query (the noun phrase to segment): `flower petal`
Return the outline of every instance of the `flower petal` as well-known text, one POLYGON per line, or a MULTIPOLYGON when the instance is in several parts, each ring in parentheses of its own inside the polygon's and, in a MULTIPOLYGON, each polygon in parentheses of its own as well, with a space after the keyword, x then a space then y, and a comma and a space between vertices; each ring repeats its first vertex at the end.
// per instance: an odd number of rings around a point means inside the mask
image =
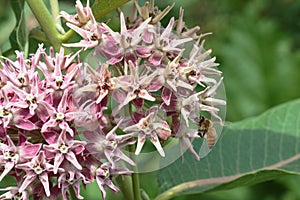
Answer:
POLYGON ((24 176, 26 177, 19 189, 19 191, 18 189, 19 193, 21 193, 26 189, 28 185, 34 181, 36 177, 36 174, 33 172, 29 172, 24 176))
POLYGON ((77 169, 82 170, 82 167, 77 160, 76 156, 75 155, 72 151, 70 151, 66 154, 65 155, 66 159, 70 161, 72 165, 73 164, 77 169))
POLYGON ((58 170, 58 169, 60 165, 63 161, 64 160, 64 156, 60 153, 57 152, 55 156, 54 163, 54 169, 53 170, 54 174, 57 174, 58 170))
POLYGON ((143 134, 139 134, 138 137, 137 145, 135 153, 135 155, 139 155, 139 154, 141 151, 144 144, 146 140, 146 136, 143 134))
POLYGON ((0 183, 4 177, 8 174, 15 165, 15 163, 13 162, 7 162, 5 165, 4 169, 0 177, 0 183))
POLYGON ((163 158, 164 156, 165 158, 165 154, 163 149, 159 141, 159 139, 157 135, 155 134, 154 134, 150 136, 150 141, 153 143, 157 150, 163 158))
POLYGON ((20 157, 26 159, 30 159, 36 156, 41 148, 42 144, 40 143, 36 144, 29 144, 21 146, 19 146, 19 151, 20 157))
POLYGON ((41 174, 40 173, 39 178, 43 186, 47 197, 51 196, 50 195, 49 183, 48 174, 45 172, 41 174))

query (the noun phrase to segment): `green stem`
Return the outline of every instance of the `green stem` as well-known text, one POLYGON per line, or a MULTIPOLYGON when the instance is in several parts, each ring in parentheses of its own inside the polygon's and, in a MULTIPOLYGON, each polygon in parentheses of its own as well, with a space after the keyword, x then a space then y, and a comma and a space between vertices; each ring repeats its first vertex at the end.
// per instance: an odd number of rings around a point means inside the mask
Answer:
MULTIPOLYGON (((132 176, 132 183, 134 196, 134 200, 141 200, 140 186, 139 177, 138 173, 133 173, 132 176)), ((135 161, 135 155, 132 153, 135 151, 135 147, 132 145, 131 145, 128 147, 130 152, 131 152, 131 158, 136 164, 137 165, 137 163, 135 161)), ((133 171, 137 172, 137 167, 138 166, 133 166, 133 171)))
POLYGON ((62 43, 60 39, 60 35, 58 31, 56 29, 55 21, 53 21, 52 17, 42 0, 26 0, 27 4, 28 4, 39 23, 46 35, 50 43, 54 48, 55 51, 59 51, 60 48, 62 43))
POLYGON ((122 192, 124 197, 126 198, 124 199, 134 199, 134 194, 132 188, 132 180, 130 176, 122 176, 124 177, 118 176, 116 179, 117 182, 119 187, 120 187, 121 192, 122 192))
POLYGON ((60 36, 60 38, 62 42, 67 42, 74 34, 75 36, 75 31, 71 29, 70 28, 67 32, 60 36))
POLYGON ((59 11, 59 7, 58 0, 50 0, 50 2, 52 13, 53 19, 57 25, 58 24, 61 25, 61 22, 59 17, 58 19, 59 11))

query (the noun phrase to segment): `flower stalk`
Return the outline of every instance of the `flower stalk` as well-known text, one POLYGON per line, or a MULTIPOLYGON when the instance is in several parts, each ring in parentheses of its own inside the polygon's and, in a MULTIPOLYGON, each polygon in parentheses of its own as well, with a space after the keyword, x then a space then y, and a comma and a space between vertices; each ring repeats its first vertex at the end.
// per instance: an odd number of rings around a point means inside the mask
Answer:
MULTIPOLYGON (((134 200, 141 200, 140 187, 140 182, 138 173, 132 173, 132 183, 134 196, 134 200)), ((131 146, 128 146, 129 152, 131 152, 131 158, 135 163, 135 157, 134 153, 135 151, 135 147, 133 145, 129 145, 131 146)), ((133 166, 133 171, 137 172, 137 166, 135 166, 137 165, 133 166)))
POLYGON ((42 28, 48 39, 50 43, 53 47, 55 51, 59 51, 60 48, 62 43, 59 37, 60 37, 60 35, 56 28, 56 26, 55 22, 52 17, 45 5, 43 1, 30 0, 26 0, 26 1, 31 9, 31 10, 35 16, 42 28))
POLYGON ((128 199, 134 199, 134 194, 132 186, 133 185, 132 182, 132 178, 129 176, 125 176, 123 177, 117 177, 116 180, 117 183, 120 188, 120 189, 123 194, 123 196, 127 198, 128 199))
POLYGON ((59 17, 58 19, 59 11, 59 7, 58 0, 50 0, 51 9, 52 13, 53 19, 54 20, 56 24, 61 25, 61 22, 59 17))

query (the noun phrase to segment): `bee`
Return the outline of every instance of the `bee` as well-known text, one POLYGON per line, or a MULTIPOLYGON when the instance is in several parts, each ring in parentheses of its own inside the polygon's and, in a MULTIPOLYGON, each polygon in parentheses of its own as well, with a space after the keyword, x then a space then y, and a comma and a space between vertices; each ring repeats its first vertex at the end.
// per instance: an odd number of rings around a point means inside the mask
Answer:
POLYGON ((209 148, 212 148, 215 144, 217 138, 217 134, 215 128, 213 128, 213 122, 210 120, 201 115, 200 114, 198 125, 198 135, 202 138, 206 138, 206 141, 209 148))

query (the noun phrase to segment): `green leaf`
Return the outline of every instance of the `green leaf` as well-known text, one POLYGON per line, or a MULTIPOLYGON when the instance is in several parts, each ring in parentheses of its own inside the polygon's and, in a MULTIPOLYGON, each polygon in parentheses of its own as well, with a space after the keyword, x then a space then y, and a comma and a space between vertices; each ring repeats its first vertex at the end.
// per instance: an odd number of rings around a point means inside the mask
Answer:
MULTIPOLYGON (((283 104, 268 111, 256 117, 232 124, 224 128, 221 139, 208 156, 198 162, 187 153, 184 164, 179 159, 171 165, 159 171, 158 176, 159 186, 159 190, 162 194, 157 199, 161 200, 182 194, 197 193, 225 189, 229 189, 242 186, 249 185, 268 180, 273 179, 281 175, 290 174, 300 174, 300 146, 300 127, 300 99, 283 104)), ((196 146, 200 144, 196 140, 196 146)))
POLYGON ((7 42, 9 37, 15 26, 16 22, 13 11, 8 1, 0 1, 0 28, 0 46, 2 51, 5 51, 9 49, 10 47, 9 43, 7 42))
POLYGON ((28 42, 27 31, 25 18, 24 5, 24 0, 12 0, 11 3, 13 9, 16 17, 17 23, 15 28, 13 32, 10 37, 10 41, 13 49, 17 49, 25 52, 26 53, 28 46, 27 48, 28 42))
POLYGON ((128 0, 95 0, 94 4, 92 6, 92 10, 94 15, 96 19, 99 19, 112 11, 118 8, 124 4, 130 1, 128 0))

